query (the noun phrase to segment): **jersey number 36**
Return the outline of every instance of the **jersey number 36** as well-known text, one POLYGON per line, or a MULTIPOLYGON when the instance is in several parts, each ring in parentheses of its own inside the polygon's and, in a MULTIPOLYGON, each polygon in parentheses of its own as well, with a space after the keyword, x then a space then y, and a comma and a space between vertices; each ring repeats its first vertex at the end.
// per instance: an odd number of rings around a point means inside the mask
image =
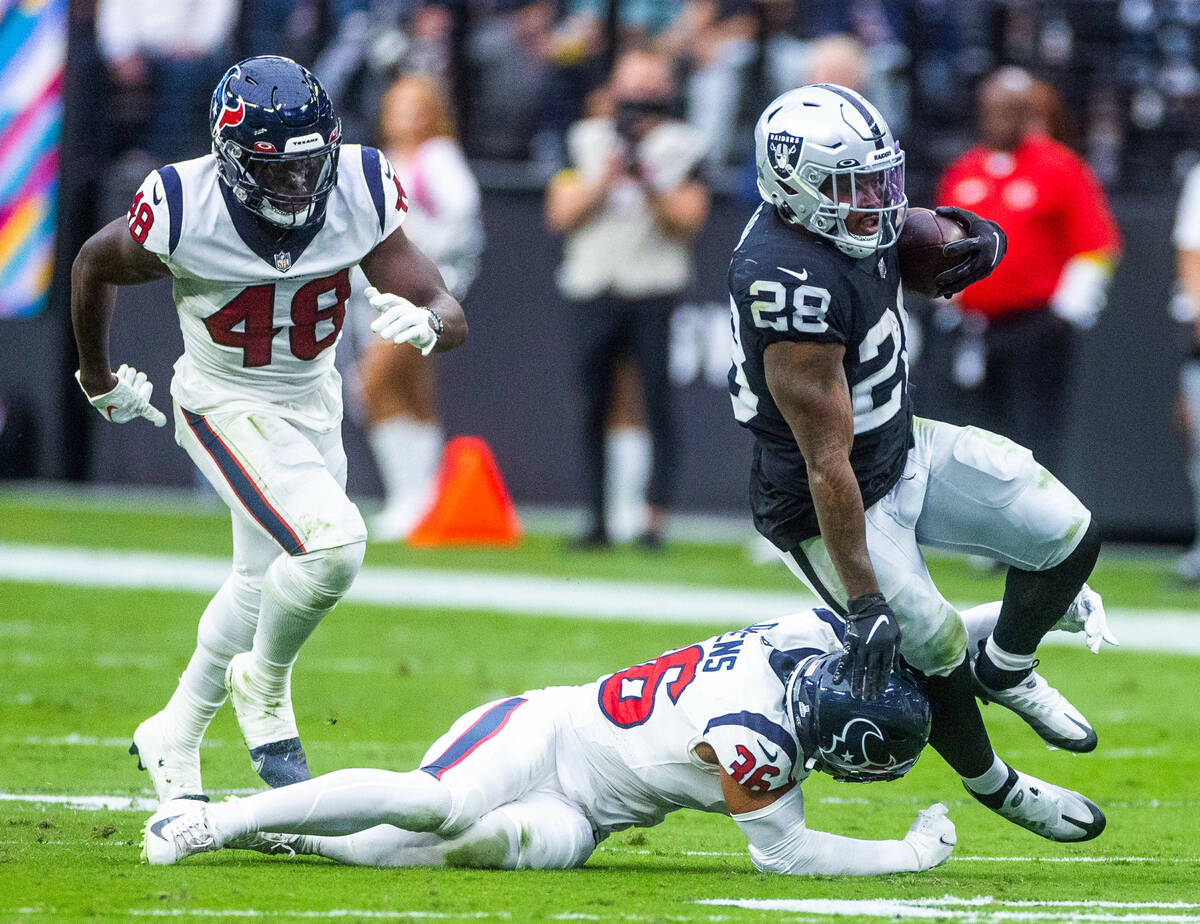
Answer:
MULTIPOLYGON (((290 350, 295 357, 302 360, 312 360, 335 342, 344 322, 346 304, 351 292, 348 269, 343 269, 333 275, 312 280, 300 287, 292 297, 288 333, 290 350), (331 322, 332 330, 317 340, 317 325, 324 321, 331 322), (328 304, 321 308, 321 300, 328 304)), ((274 326, 275 284, 262 284, 245 288, 220 310, 203 320, 214 343, 243 350, 243 367, 267 366, 271 361, 273 340, 282 328, 274 326)))

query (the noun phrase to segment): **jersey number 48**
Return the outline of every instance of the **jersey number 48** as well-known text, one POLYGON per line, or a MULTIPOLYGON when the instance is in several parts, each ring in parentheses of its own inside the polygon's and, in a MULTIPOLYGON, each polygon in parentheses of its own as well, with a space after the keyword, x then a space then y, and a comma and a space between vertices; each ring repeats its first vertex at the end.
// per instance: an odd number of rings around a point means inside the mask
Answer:
MULTIPOLYGON (((288 334, 290 350, 295 357, 302 360, 312 360, 335 342, 344 322, 346 304, 351 292, 348 268, 329 276, 312 280, 300 287, 292 297, 288 334), (324 321, 331 322, 332 331, 317 340, 317 325, 324 321), (324 308, 319 303, 323 297, 333 296, 333 301, 324 308)), ((243 368, 266 366, 271 362, 273 340, 282 328, 274 326, 275 284, 262 284, 245 288, 220 310, 203 320, 214 343, 243 350, 243 368)))

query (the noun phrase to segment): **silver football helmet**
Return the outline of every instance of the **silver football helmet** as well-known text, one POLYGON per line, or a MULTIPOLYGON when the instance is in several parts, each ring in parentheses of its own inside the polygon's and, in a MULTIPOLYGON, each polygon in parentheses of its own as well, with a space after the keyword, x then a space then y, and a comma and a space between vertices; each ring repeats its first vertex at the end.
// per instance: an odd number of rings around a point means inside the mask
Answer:
POLYGON ((762 198, 775 206, 784 220, 832 241, 844 253, 859 260, 896 243, 908 203, 904 191, 904 154, 879 111, 860 95, 847 88, 831 84, 811 84, 785 92, 767 106, 755 127, 757 182, 762 198))

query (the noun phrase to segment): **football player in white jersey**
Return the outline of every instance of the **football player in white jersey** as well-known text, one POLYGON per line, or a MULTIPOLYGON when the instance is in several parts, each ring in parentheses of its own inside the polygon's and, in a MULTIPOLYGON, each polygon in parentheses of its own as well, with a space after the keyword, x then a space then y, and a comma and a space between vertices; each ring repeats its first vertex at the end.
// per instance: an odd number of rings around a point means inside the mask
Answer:
MULTIPOLYGON (((941 803, 924 810, 901 840, 859 840, 808 829, 799 784, 816 768, 841 780, 865 782, 900 778, 912 767, 929 737, 930 709, 913 673, 899 667, 875 699, 853 697, 849 678, 838 679, 845 625, 831 610, 819 608, 686 645, 583 686, 546 688, 486 704, 464 715, 428 750, 418 769, 407 773, 365 769, 341 770, 286 788, 212 805, 177 803, 162 807, 145 823, 143 856, 152 864, 171 864, 193 853, 228 847, 326 856, 348 864, 379 866, 453 865, 498 868, 564 868, 582 865, 608 833, 632 826, 653 826, 679 807, 730 815, 748 838, 752 860, 760 870, 796 874, 871 874, 930 869, 948 859, 956 834, 941 803)), ((1037 833, 1057 839, 1088 840, 1103 829, 1103 814, 1079 794, 1038 782, 1031 792, 1037 833), (1061 815, 1098 819, 1097 824, 1065 830, 1061 815)), ((985 639, 1000 612, 996 602, 963 613, 973 640, 985 639)))
POLYGON ((380 314, 372 326, 383 339, 428 353, 456 348, 467 336, 466 318, 432 263, 409 242, 401 229, 407 207, 404 190, 385 157, 372 148, 342 143, 340 119, 313 74, 287 58, 260 55, 229 68, 214 92, 210 116, 212 153, 160 168, 146 177, 126 216, 110 223, 85 242, 72 267, 72 317, 79 354, 78 384, 105 419, 120 424, 142 416, 162 427, 166 417, 150 403, 151 385, 143 374, 123 364, 114 376, 107 349, 116 288, 170 275, 185 347, 171 384, 177 440, 231 508, 234 552, 231 573, 200 619, 197 647, 166 708, 138 725, 131 750, 148 770, 160 801, 186 797, 202 799, 199 740, 229 692, 256 771, 273 787, 310 778, 290 702, 290 671, 304 640, 347 591, 362 563, 367 528, 345 491, 346 462, 341 440, 342 394, 333 358, 350 292, 350 269, 359 265, 371 284, 366 293, 380 314))

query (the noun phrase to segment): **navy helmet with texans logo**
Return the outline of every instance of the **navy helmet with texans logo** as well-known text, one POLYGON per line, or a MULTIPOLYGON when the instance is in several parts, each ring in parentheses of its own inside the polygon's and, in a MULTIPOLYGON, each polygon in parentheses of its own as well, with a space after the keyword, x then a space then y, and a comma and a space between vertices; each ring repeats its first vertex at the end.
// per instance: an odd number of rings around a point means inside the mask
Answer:
POLYGON ((263 55, 245 59, 227 70, 215 89, 210 108, 210 130, 219 175, 239 204, 266 221, 281 228, 300 228, 320 221, 336 179, 342 125, 326 92, 312 73, 289 58, 263 55))
POLYGON ((911 769, 929 739, 931 712, 929 702, 919 687, 916 676, 906 666, 895 669, 884 689, 871 700, 852 696, 849 676, 835 681, 843 652, 835 651, 802 661, 789 680, 788 707, 808 768, 815 768, 845 782, 870 782, 898 779, 911 769))

